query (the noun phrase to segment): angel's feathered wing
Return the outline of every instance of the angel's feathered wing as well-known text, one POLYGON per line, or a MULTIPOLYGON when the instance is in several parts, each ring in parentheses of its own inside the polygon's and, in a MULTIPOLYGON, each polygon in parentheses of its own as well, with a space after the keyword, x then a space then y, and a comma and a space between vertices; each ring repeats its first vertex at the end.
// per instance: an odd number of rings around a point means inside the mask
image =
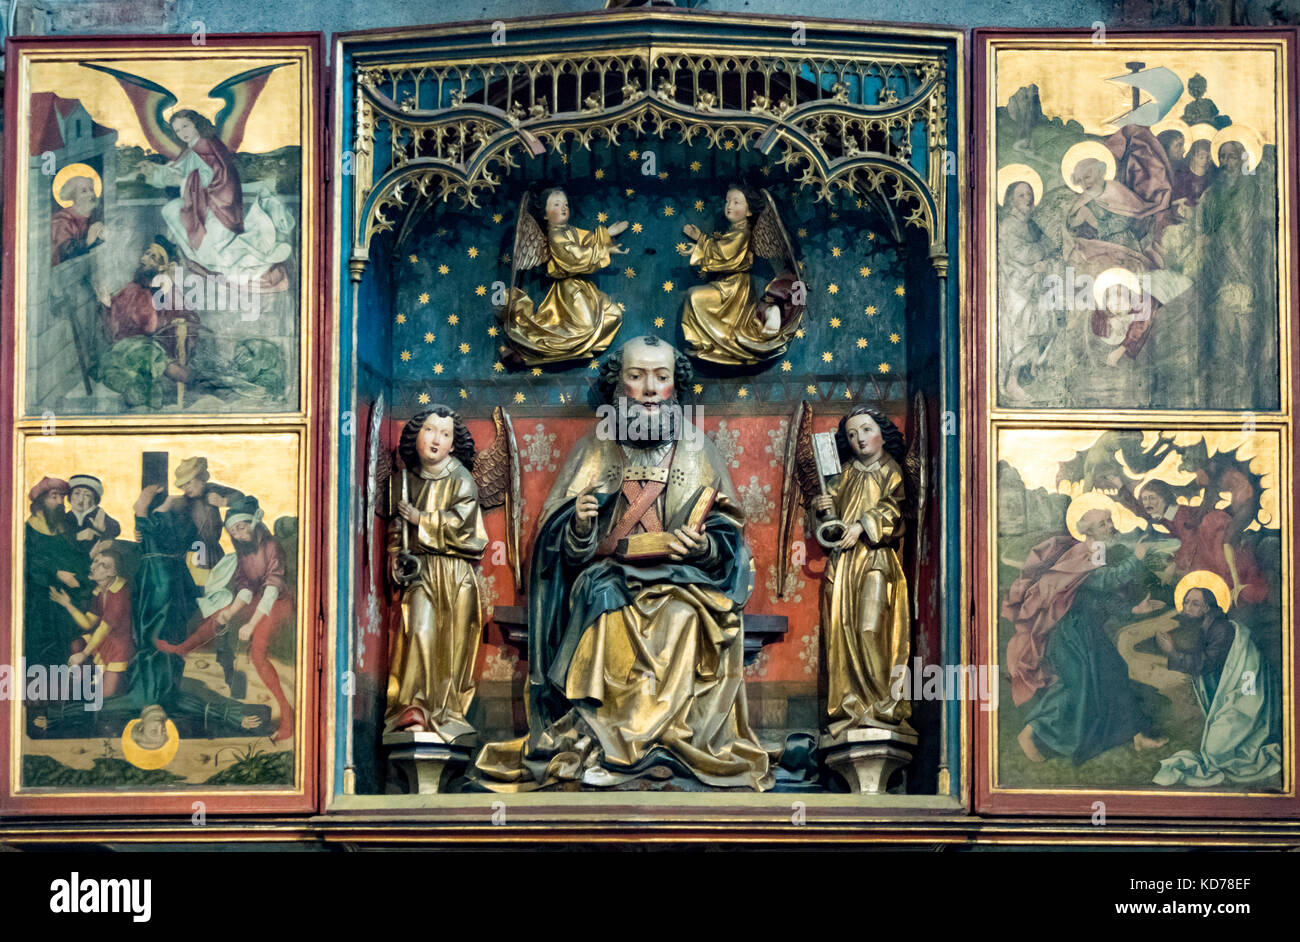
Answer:
POLYGON ((903 510, 908 522, 905 539, 910 538, 913 542, 913 569, 911 583, 913 615, 920 611, 919 602, 922 597, 921 584, 921 570, 925 552, 925 544, 922 531, 925 526, 930 484, 929 449, 927 406, 924 394, 918 390, 913 399, 913 412, 909 427, 911 441, 905 456, 904 465, 905 504, 903 510))
POLYGON ((480 505, 486 510, 505 504, 507 543, 507 554, 517 589, 522 587, 522 563, 520 551, 520 532, 522 528, 522 504, 519 462, 511 417, 498 405, 493 412, 495 435, 491 445, 476 454, 473 474, 479 494, 480 505))
POLYGON ((767 190, 763 188, 764 206, 754 225, 752 236, 752 243, 754 251, 771 262, 778 272, 788 272, 798 278, 800 271, 793 245, 781 220, 774 199, 767 190))
POLYGON ((519 273, 549 262, 550 258, 549 244, 545 233, 529 210, 531 194, 525 193, 520 202, 516 220, 514 244, 511 257, 512 267, 510 290, 506 303, 508 306, 517 286, 519 273))
POLYGON ((214 122, 221 140, 232 153, 237 152, 243 138, 248 118, 271 73, 291 63, 285 62, 247 70, 224 80, 209 91, 209 97, 220 99, 224 103, 214 122))
POLYGON ((152 149, 170 161, 181 153, 183 145, 174 134, 164 116, 164 111, 177 103, 177 98, 169 90, 145 78, 105 66, 82 62, 83 67, 109 75, 116 79, 131 103, 146 139, 152 149))
POLYGON ((798 523, 802 507, 821 490, 814 452, 812 435, 813 419, 811 404, 801 400, 796 406, 788 425, 783 460, 783 475, 778 535, 778 555, 777 574, 778 598, 784 600, 786 596, 786 580, 790 565, 790 550, 793 533, 798 523))
POLYGON ((371 411, 367 431, 367 468, 365 506, 362 528, 365 566, 368 571, 373 553, 372 543, 373 517, 380 512, 380 495, 392 471, 391 455, 381 442, 385 408, 385 396, 381 391, 371 411))

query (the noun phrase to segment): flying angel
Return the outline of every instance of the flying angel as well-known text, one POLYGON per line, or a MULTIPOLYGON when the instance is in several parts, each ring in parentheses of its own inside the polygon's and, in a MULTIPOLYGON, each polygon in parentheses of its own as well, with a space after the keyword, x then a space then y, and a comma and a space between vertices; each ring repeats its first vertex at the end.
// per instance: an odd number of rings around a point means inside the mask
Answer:
POLYGON ((182 108, 166 114, 179 101, 171 91, 146 78, 102 65, 83 63, 83 67, 113 76, 127 95, 150 147, 164 160, 144 159, 136 166, 146 183, 157 188, 178 188, 180 194, 165 205, 161 213, 171 240, 180 247, 187 260, 201 272, 252 280, 261 279, 264 289, 283 279, 283 269, 274 269, 292 253, 288 239, 294 219, 274 193, 264 189, 247 208, 234 155, 242 142, 250 114, 272 72, 291 63, 279 63, 250 69, 225 79, 210 90, 208 96, 224 102, 214 121, 194 109, 182 108))
POLYGON ((677 251, 712 281, 689 289, 682 313, 682 329, 694 357, 725 365, 753 365, 780 355, 786 350, 800 324, 805 306, 806 289, 800 280, 801 267, 771 194, 765 189, 755 194, 736 184, 727 189, 723 213, 730 226, 728 231, 706 235, 692 223, 681 230, 694 244, 680 243, 677 251), (756 298, 750 275, 755 253, 769 260, 777 273, 756 298), (760 209, 755 219, 754 206, 760 209))
POLYGON ((517 216, 510 288, 506 303, 497 312, 510 346, 526 366, 593 357, 605 351, 621 325, 622 312, 619 306, 587 277, 609 265, 611 256, 628 253, 613 240, 628 228, 625 220, 589 231, 569 224, 570 210, 566 192, 553 187, 541 193, 540 202, 546 231, 532 215, 529 193, 522 198, 517 216), (537 306, 518 286, 520 272, 544 265, 552 282, 542 302, 537 306))

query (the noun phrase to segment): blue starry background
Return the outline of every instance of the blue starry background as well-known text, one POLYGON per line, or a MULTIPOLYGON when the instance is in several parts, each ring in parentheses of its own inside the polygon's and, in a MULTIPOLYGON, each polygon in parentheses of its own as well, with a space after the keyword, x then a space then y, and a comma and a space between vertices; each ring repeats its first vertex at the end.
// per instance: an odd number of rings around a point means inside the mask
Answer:
MULTIPOLYGON (((783 356, 758 366, 731 368, 695 361, 694 400, 721 412, 762 412, 760 403, 781 404, 780 411, 799 398, 901 402, 909 375, 918 380, 938 326, 936 279, 929 264, 927 237, 916 226, 903 231, 904 242, 896 243, 885 220, 855 195, 841 191, 832 202, 817 202, 811 188, 800 188, 780 165, 732 141, 686 145, 652 137, 593 143, 591 151, 576 145, 521 162, 494 193, 480 193, 480 207, 461 207, 457 198, 435 205, 392 252, 388 277, 395 302, 390 326, 394 407, 405 410, 431 401, 453 403, 468 414, 484 414, 497 404, 544 413, 590 409, 597 370, 592 359, 532 369, 507 367, 492 295, 509 284, 515 220, 521 193, 556 185, 567 189, 574 225, 588 229, 626 219, 630 225, 618 241, 629 249, 591 279, 624 308, 624 322, 610 349, 639 334, 658 334, 684 350, 679 317, 687 288, 705 281, 676 251, 688 222, 709 233, 726 227, 721 208, 729 181, 771 191, 803 266, 809 295, 800 333, 783 356)), ((539 303, 550 283, 542 268, 520 274, 520 285, 539 303)), ((757 257, 751 274, 757 291, 774 273, 769 262, 757 257)))

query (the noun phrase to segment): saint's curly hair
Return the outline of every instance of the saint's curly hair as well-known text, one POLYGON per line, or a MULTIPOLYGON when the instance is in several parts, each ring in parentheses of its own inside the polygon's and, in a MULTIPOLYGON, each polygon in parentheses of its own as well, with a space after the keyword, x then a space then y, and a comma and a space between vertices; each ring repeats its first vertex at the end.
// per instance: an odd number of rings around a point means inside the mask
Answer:
POLYGON ((422 426, 429 416, 435 415, 441 418, 451 417, 454 421, 454 433, 452 453, 468 471, 473 471, 476 452, 474 439, 459 414, 445 405, 434 405, 429 409, 416 414, 404 426, 399 440, 398 453, 403 464, 412 471, 418 471, 421 466, 416 450, 416 438, 422 426))
POLYGON ((870 416, 881 430, 884 451, 901 466, 905 459, 906 447, 902 434, 890 418, 881 410, 868 406, 858 406, 842 417, 836 428, 835 439, 838 452, 842 461, 852 458, 854 454, 847 438, 847 427, 849 420, 857 416, 866 415, 870 416))
MULTIPOLYGON (((601 403, 614 404, 620 387, 623 364, 622 347, 608 354, 601 364, 597 380, 597 387, 601 403)), ((678 401, 684 404, 694 379, 693 367, 688 357, 675 349, 674 366, 674 384, 678 401)), ((637 338, 648 346, 655 346, 666 342, 657 336, 649 335, 637 338)))

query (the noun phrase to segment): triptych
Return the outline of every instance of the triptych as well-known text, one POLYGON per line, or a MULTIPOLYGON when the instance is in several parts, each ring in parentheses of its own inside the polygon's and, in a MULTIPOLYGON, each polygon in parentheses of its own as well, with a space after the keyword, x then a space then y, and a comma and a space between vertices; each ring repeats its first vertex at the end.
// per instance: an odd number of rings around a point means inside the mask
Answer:
POLYGON ((661 817, 688 791, 713 794, 707 813, 754 823, 775 790, 854 815, 888 803, 965 813, 1271 818, 1296 815, 1295 484, 1297 290, 1296 33, 1288 29, 1109 34, 825 25, 793 52, 777 45, 770 24, 716 17, 723 56, 691 39, 677 13, 527 22, 499 49, 486 28, 341 37, 325 84, 321 36, 301 34, 10 42, 6 73, 0 572, 0 814, 291 812, 458 807, 477 792, 551 790, 586 814, 589 792, 633 789, 661 817), (658 382, 701 450, 642 454, 625 438, 599 443, 598 415, 658 382), (628 554, 647 524, 620 520, 583 558, 581 523, 656 500, 653 486, 693 505, 648 525, 646 558, 628 554), (453 512, 434 499, 444 466, 420 451, 428 434, 454 441, 453 512), (430 684, 450 657, 460 673, 439 707, 405 688, 430 684), (929 672, 984 680, 930 687, 929 672), (455 716, 456 735, 439 738, 439 710, 455 716), (652 702, 681 708, 661 729, 652 702), (710 535, 682 548, 678 524, 710 535))

